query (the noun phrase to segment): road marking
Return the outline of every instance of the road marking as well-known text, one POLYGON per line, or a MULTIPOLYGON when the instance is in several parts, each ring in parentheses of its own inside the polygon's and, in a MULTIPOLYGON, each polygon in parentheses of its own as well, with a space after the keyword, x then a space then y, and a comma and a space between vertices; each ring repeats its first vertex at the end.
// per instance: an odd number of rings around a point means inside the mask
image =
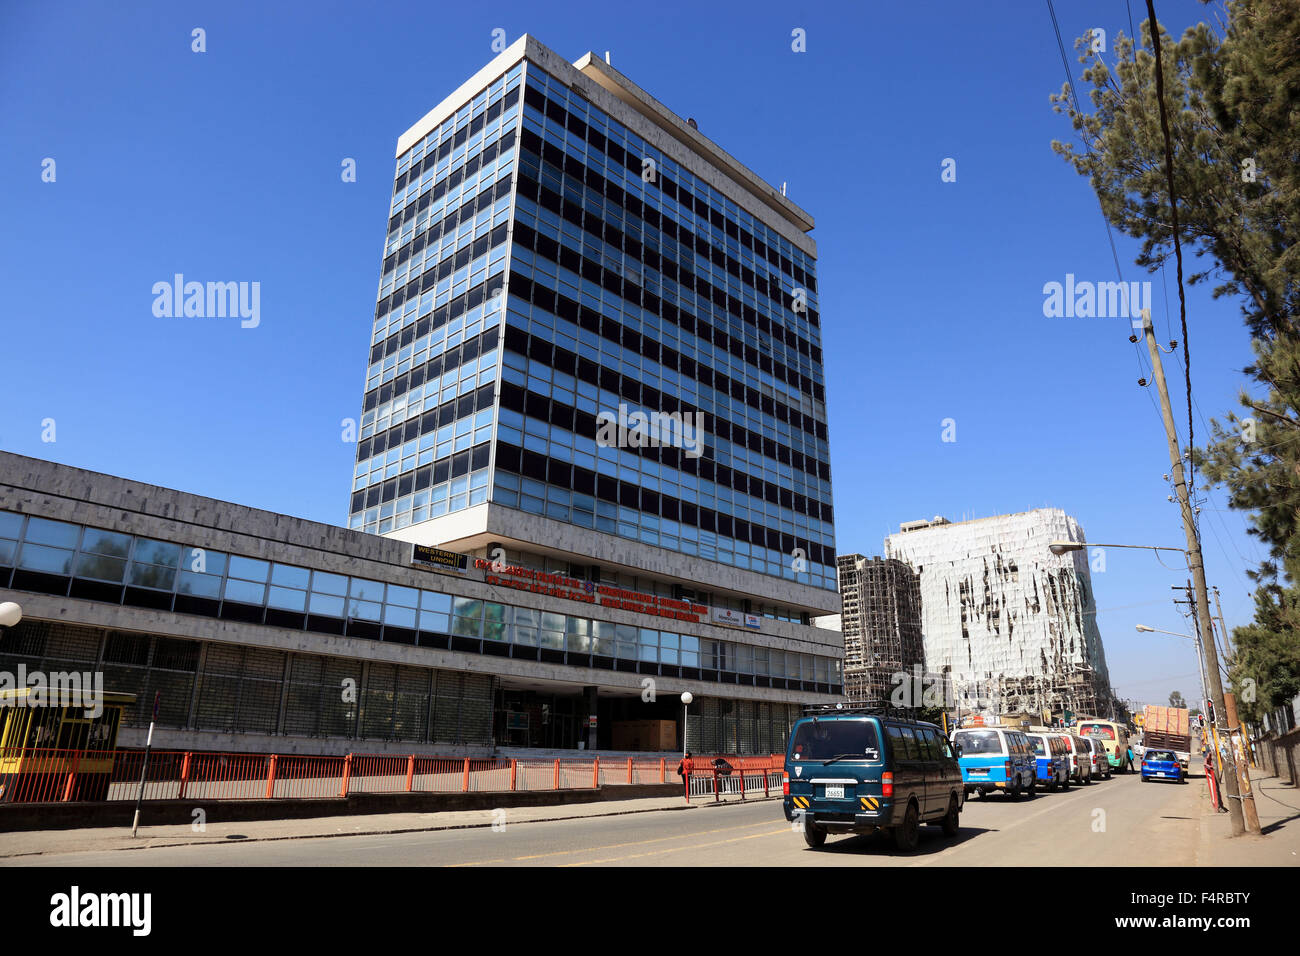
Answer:
POLYGON ((683 833, 645 840, 559 851, 491 860, 446 864, 450 867, 460 867, 484 865, 540 859, 564 855, 646 845, 661 842, 688 838, 770 825, 770 821, 766 821, 731 827, 683 833))
POLYGON ((650 856, 723 845, 746 840, 775 835, 787 835, 789 831, 787 827, 771 831, 707 843, 699 843, 681 847, 668 848, 618 857, 587 861, 579 861, 560 865, 566 867, 573 867, 591 865, 597 865, 650 856))

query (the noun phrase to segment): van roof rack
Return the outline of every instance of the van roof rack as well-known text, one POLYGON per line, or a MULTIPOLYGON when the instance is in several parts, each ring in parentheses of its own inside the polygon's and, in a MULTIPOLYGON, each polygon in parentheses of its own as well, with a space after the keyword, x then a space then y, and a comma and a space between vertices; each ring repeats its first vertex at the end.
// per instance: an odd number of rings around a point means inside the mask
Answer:
POLYGON ((803 716, 813 716, 847 714, 880 714, 884 713, 882 708, 863 705, 839 704, 817 704, 803 706, 803 716))

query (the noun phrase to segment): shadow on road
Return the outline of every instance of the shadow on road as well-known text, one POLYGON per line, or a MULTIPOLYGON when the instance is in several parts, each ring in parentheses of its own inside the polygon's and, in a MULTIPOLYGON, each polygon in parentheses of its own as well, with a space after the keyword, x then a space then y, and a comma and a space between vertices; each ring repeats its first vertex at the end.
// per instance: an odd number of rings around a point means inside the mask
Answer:
POLYGON ((896 849, 890 836, 884 833, 868 835, 854 835, 837 839, 832 836, 823 847, 815 850, 808 848, 808 852, 834 854, 886 856, 902 858, 915 857, 937 854, 962 844, 985 832, 993 832, 986 828, 963 825, 956 837, 946 837, 936 829, 925 828, 921 831, 918 847, 913 852, 903 852, 896 849))

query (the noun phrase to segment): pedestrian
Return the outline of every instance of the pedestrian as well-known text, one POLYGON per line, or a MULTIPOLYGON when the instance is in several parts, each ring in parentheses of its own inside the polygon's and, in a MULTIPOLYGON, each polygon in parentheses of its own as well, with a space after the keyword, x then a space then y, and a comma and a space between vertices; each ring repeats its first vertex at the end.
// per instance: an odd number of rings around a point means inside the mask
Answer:
POLYGON ((1134 752, 1132 747, 1130 744, 1127 748, 1127 772, 1133 772, 1134 756, 1134 752))
POLYGON ((690 751, 686 751, 682 760, 677 769, 677 776, 687 778, 692 774, 694 767, 694 762, 690 751))

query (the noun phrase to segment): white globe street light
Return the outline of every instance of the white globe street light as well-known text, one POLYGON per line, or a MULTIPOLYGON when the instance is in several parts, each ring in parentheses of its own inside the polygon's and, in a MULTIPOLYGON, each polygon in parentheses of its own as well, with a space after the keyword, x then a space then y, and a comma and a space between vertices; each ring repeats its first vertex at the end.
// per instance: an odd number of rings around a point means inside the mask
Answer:
POLYGON ((13 602, 4 602, 0 604, 0 627, 14 627, 22 620, 22 610, 21 606, 13 602))

